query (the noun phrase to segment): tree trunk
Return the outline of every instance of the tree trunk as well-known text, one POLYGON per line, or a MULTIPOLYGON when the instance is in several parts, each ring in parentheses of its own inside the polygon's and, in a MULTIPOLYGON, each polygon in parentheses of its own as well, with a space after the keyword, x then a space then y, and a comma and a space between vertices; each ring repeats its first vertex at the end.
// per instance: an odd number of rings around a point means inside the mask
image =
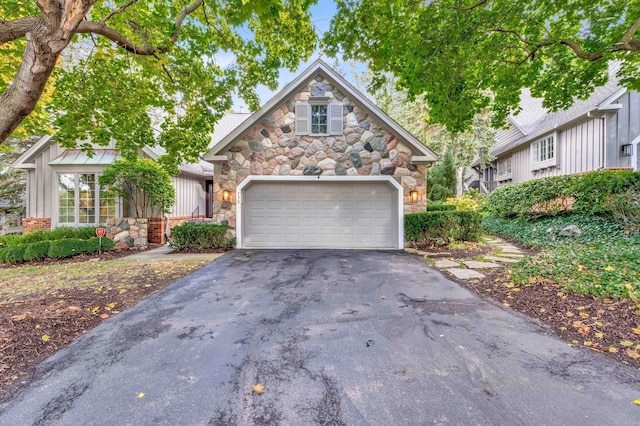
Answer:
POLYGON ((464 168, 460 167, 456 167, 456 197, 458 197, 462 196, 464 190, 463 186, 464 172, 464 168))
POLYGON ((75 33, 77 27, 96 0, 39 0, 38 5, 43 13, 26 35, 27 44, 22 62, 14 79, 5 92, 0 95, 0 141, 4 141, 35 108, 44 90, 49 77, 56 65, 60 54, 67 46, 75 33))

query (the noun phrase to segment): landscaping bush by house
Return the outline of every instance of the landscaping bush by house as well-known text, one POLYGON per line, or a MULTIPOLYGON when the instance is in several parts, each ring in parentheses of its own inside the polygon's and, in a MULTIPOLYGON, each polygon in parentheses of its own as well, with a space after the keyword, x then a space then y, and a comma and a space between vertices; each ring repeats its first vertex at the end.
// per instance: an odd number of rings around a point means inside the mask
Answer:
POLYGON ((51 243, 50 241, 42 241, 26 244, 27 248, 26 249, 23 257, 23 261, 43 260, 47 258, 51 243))
POLYGON ((615 201, 620 196, 636 201, 636 211, 640 210, 637 203, 640 196, 640 172, 636 172, 624 170, 606 170, 586 173, 582 175, 569 175, 557 176, 533 180, 521 183, 502 186, 491 193, 485 198, 484 209, 492 214, 503 217, 546 216, 552 216, 569 212, 594 214, 611 212, 615 214, 626 205, 615 201))
MULTIPOLYGON (((83 240, 76 238, 65 238, 54 241, 40 241, 29 243, 12 244, 5 247, 0 248, 0 263, 19 263, 37 260, 43 260, 48 257, 59 259, 66 258, 82 254, 90 254, 98 252, 100 243, 99 238, 95 237, 87 240, 83 240)), ((113 249, 115 245, 114 241, 107 238, 102 238, 102 251, 107 251, 113 249)))
POLYGON ((183 223, 185 224, 173 227, 169 239, 170 246, 178 250, 230 249, 234 244, 234 240, 227 237, 228 226, 212 224, 201 224, 183 223))
POLYGON ((19 234, 15 234, 0 236, 0 247, 16 244, 21 244, 38 242, 43 241, 51 241, 60 240, 66 238, 75 238, 85 240, 95 237, 95 233, 96 227, 82 227, 78 228, 64 227, 60 227, 55 229, 47 231, 38 230, 24 235, 19 234))
POLYGON ((407 242, 420 245, 435 242, 447 243, 453 240, 472 241, 479 241, 481 216, 478 212, 467 211, 445 210, 443 211, 430 211, 405 215, 404 222, 405 238, 407 242))
POLYGON ((455 210, 456 206, 451 204, 437 203, 430 203, 426 204, 426 211, 448 211, 455 210))
POLYGON ((482 226, 485 231, 501 235, 527 246, 543 250, 537 256, 524 259, 510 268, 511 277, 514 283, 519 285, 546 280, 562 284, 566 289, 576 293, 610 297, 640 297, 640 280, 640 235, 634 232, 630 232, 610 214, 595 215, 584 213, 575 213, 562 216, 538 218, 516 218, 508 219, 490 215, 483 219, 482 226), (562 230, 571 224, 580 228, 580 235, 568 236, 561 235, 562 230))

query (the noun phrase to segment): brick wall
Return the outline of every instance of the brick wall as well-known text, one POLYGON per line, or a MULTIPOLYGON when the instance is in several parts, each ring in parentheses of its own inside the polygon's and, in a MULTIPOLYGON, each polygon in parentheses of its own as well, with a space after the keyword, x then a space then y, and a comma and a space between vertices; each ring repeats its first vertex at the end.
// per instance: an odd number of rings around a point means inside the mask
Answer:
POLYGON ((22 218, 22 228, 23 234, 39 230, 44 230, 48 231, 51 230, 51 218, 22 218))
POLYGON ((147 237, 149 243, 154 243, 163 244, 166 242, 165 237, 165 218, 161 217, 155 218, 148 218, 148 230, 147 237))

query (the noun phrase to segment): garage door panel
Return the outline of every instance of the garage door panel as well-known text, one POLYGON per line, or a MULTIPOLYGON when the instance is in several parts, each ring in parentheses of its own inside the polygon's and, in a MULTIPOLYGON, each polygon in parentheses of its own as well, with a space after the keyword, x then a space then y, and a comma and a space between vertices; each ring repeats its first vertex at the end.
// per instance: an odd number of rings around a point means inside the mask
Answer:
POLYGON ((398 191, 387 182, 253 182, 243 189, 242 224, 242 246, 246 248, 396 248, 398 227, 397 218, 398 191))

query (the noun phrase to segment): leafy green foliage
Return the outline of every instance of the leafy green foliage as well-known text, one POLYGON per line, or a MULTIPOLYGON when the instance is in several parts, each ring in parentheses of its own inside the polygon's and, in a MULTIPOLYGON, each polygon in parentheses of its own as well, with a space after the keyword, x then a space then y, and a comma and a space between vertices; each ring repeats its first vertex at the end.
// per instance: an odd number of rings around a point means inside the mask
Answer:
POLYGON ((66 227, 60 227, 48 231, 38 230, 24 235, 16 234, 0 236, 0 247, 18 244, 30 243, 44 241, 52 241, 67 238, 89 239, 95 237, 95 233, 96 227, 82 227, 78 228, 66 227))
POLYGON ((428 203, 426 206, 426 211, 445 211, 456 210, 456 206, 454 205, 439 203, 428 203))
POLYGON ((6 263, 19 263, 24 261, 24 256, 27 249, 27 244, 17 244, 5 248, 3 253, 2 260, 6 263))
POLYGON ((24 244, 27 246, 23 256, 22 260, 26 261, 43 260, 47 258, 51 243, 50 241, 42 241, 38 242, 24 244))
POLYGON ((84 249, 85 241, 75 238, 67 238, 65 239, 58 240, 51 242, 50 249, 49 248, 48 256, 55 259, 59 259, 71 257, 84 253, 84 249))
POLYGON ((570 175, 557 176, 533 180, 522 183, 507 185, 500 187, 488 195, 485 199, 484 207, 490 213, 504 217, 542 216, 562 214, 570 211, 594 214, 604 212, 619 211, 622 215, 626 206, 615 199, 617 195, 634 198, 634 194, 640 193, 640 172, 635 172, 623 170, 607 170, 590 172, 580 176, 570 175))
POLYGON ((620 0, 573 0, 560 2, 549 0, 531 2, 459 0, 439 0, 424 2, 409 2, 402 0, 342 0, 337 2, 338 10, 324 39, 325 48, 330 54, 342 51, 346 58, 368 62, 375 74, 374 86, 381 86, 387 72, 393 73, 411 98, 423 96, 429 106, 431 121, 444 124, 450 132, 459 133, 469 128, 475 116, 490 105, 495 126, 503 125, 509 114, 517 112, 522 87, 529 87, 534 96, 544 98, 544 106, 554 111, 572 105, 575 96, 583 100, 608 80, 608 63, 613 60, 621 60, 619 75, 624 86, 634 90, 640 89, 640 49, 636 32, 640 3, 620 0))
POLYGON ((456 168, 451 151, 448 151, 438 163, 428 170, 426 184, 427 200, 435 202, 442 202, 449 198, 454 197, 456 192, 456 168))
POLYGON ((563 284, 567 289, 577 293, 617 297, 640 295, 640 283, 637 279, 640 274, 640 234, 627 232, 623 226, 615 220, 611 214, 595 215, 581 213, 561 216, 535 219, 519 218, 508 219, 495 216, 488 216, 483 219, 482 226, 485 231, 501 235, 527 246, 544 250, 538 256, 526 258, 511 267, 512 278, 516 284, 524 284, 541 280, 549 280, 563 284), (558 232, 569 224, 577 225, 582 231, 582 235, 575 237, 562 237, 558 232))
MULTIPOLYGON (((215 2, 191 0, 163 0, 151 2, 117 0, 95 2, 79 25, 84 30, 77 32, 62 56, 62 66, 55 68, 55 89, 48 110, 53 111, 57 140, 67 147, 75 146, 76 141, 87 141, 104 146, 114 140, 119 151, 128 158, 134 158, 140 148, 157 144, 166 150, 161 163, 174 167, 186 161, 194 163, 210 143, 208 136, 219 119, 231 106, 234 92, 254 110, 260 106, 255 89, 260 85, 276 88, 279 68, 294 69, 311 55, 316 43, 316 35, 310 20, 309 9, 314 0, 226 0, 215 2), (95 29, 106 26, 110 29, 109 33, 95 29), (151 127, 161 131, 156 138, 151 127)), ((8 36, 10 41, 0 45, 0 94, 6 90, 21 63, 27 41, 23 36, 14 40, 0 28, 0 37, 8 36)), ((9 0, 0 3, 0 15, 7 24, 25 17, 41 17, 43 12, 32 2, 9 0)), ((60 19, 83 12, 74 9, 60 19)), ((91 146, 84 143, 83 148, 91 150, 91 146)))
POLYGON ((469 241, 479 241, 481 216, 478 212, 462 211, 427 211, 427 212, 407 214, 404 218, 404 222, 405 238, 407 242, 422 244, 440 240, 445 244, 454 240, 469 241))
POLYGON ((111 250, 115 247, 115 243, 112 239, 106 238, 99 238, 95 237, 85 241, 84 246, 83 252, 87 254, 91 254, 96 253, 100 251, 107 251, 111 250))
MULTIPOLYGON (((99 238, 89 234, 85 228, 82 232, 76 232, 71 228, 60 228, 59 232, 43 231, 39 233, 27 234, 22 238, 14 239, 4 245, 0 244, 0 263, 19 263, 32 261, 43 260, 48 257, 60 259, 70 257, 81 254, 92 254, 98 252, 100 244, 99 238), (38 238, 29 238, 36 234, 38 238)), ((102 238, 102 251, 107 251, 115 248, 115 242, 107 238, 102 238)))
POLYGON ((154 161, 148 159, 118 160, 107 166, 99 177, 100 186, 106 187, 118 196, 123 197, 129 201, 137 217, 157 217, 164 213, 168 214, 175 203, 175 190, 170 175, 154 161))
POLYGON ((233 247, 233 241, 227 237, 227 232, 230 227, 213 224, 199 224, 185 223, 171 228, 171 235, 169 239, 170 246, 178 250, 187 250, 196 249, 200 250, 207 249, 228 249, 233 247))
POLYGON ((443 205, 451 206, 458 210, 473 211, 479 211, 481 208, 481 204, 483 199, 483 195, 478 190, 472 189, 471 190, 458 197, 446 199, 445 204, 443 205))

